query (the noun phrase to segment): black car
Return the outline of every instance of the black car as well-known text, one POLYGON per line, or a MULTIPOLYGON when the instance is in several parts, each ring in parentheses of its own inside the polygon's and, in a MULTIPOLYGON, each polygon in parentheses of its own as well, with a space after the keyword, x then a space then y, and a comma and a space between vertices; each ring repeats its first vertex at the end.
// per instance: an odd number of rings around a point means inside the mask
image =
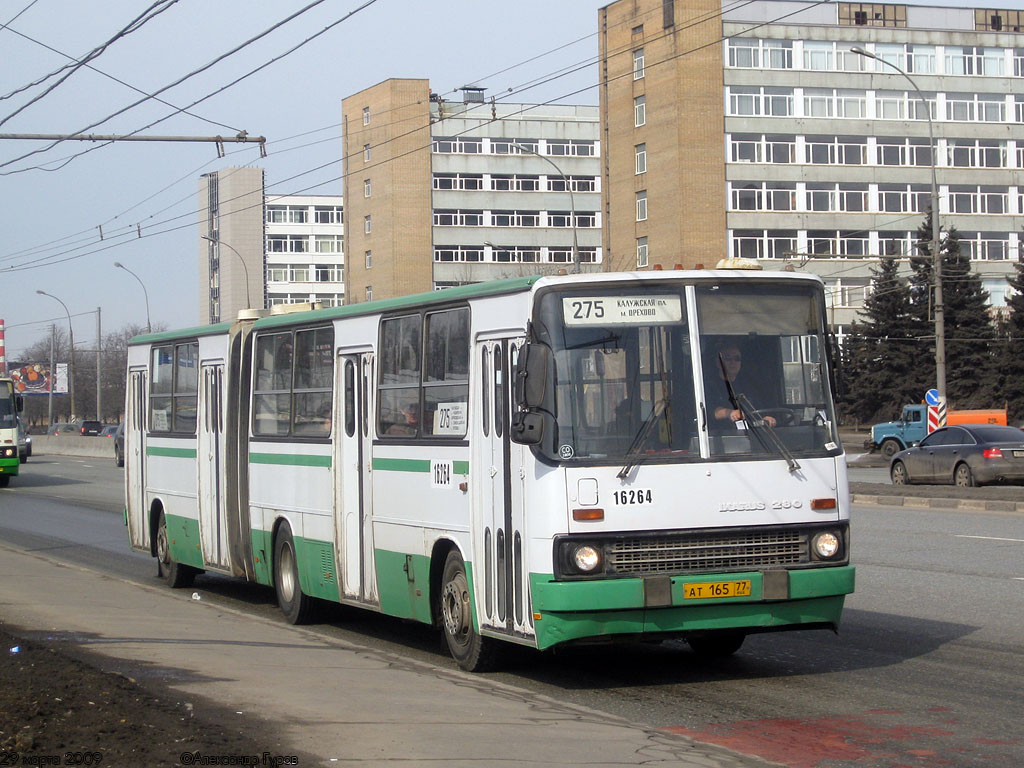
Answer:
POLYGON ((896 453, 890 462, 890 475, 893 485, 916 483, 953 484, 964 488, 987 483, 1024 483, 1024 430, 1015 427, 996 425, 958 425, 940 429, 930 434, 916 446, 896 453))
POLYGON ((83 436, 98 436, 103 427, 102 422, 95 420, 83 420, 77 423, 79 434, 83 436))
POLYGON ((113 439, 114 443, 115 464, 119 467, 123 467, 125 463, 124 454, 124 421, 117 426, 113 439))

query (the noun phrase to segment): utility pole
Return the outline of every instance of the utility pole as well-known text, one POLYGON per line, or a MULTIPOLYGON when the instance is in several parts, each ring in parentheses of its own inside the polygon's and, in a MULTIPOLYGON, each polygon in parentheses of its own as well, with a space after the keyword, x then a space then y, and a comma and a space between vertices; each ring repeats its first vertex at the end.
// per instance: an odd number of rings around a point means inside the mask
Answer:
POLYGON ((51 323, 50 352, 48 406, 48 416, 47 429, 48 433, 52 430, 53 422, 53 392, 56 382, 55 359, 55 325, 51 323))
POLYGON ((101 347, 102 343, 101 326, 101 308, 97 306, 96 315, 96 336, 97 340, 96 349, 96 419, 102 423, 102 399, 101 374, 102 370, 101 365, 101 347))

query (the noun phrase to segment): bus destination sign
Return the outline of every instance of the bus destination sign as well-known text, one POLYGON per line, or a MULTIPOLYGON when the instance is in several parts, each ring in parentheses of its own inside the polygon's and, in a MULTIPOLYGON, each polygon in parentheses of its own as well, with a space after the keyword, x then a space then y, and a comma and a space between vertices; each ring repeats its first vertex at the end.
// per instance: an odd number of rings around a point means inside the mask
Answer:
POLYGON ((563 298, 563 313, 565 326, 647 325, 681 322, 682 317, 681 298, 677 295, 668 294, 662 295, 627 296, 580 296, 563 298))

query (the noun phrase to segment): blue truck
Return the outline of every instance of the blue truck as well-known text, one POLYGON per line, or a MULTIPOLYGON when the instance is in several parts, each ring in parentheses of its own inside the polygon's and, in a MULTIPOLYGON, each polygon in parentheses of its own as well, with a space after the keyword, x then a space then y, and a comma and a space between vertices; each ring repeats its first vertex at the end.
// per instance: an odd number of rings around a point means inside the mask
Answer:
MULTIPOLYGON (((928 434, 927 423, 927 404, 912 404, 904 406, 900 420, 876 424, 872 426, 870 439, 866 441, 864 447, 868 450, 879 450, 887 458, 906 448, 917 444, 928 434)), ((947 410, 946 424, 1007 424, 1007 410, 1003 409, 947 410)))

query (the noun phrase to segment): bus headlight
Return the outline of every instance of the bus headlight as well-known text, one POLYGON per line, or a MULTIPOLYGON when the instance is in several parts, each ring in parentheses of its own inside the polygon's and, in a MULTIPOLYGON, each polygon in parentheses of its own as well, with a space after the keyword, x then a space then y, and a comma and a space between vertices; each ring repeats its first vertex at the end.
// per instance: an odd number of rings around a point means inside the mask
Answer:
POLYGON ((583 544, 576 547, 572 553, 572 561, 576 568, 582 573, 592 573, 598 570, 601 565, 601 557, 599 552, 594 546, 587 544, 583 544))
POLYGON ((819 558, 825 560, 832 559, 841 554, 842 544, 838 535, 833 531, 824 531, 814 535, 812 542, 813 553, 819 558))
POLYGON ((15 449, 13 448, 5 448, 4 451, 4 457, 11 457, 15 455, 15 449))

